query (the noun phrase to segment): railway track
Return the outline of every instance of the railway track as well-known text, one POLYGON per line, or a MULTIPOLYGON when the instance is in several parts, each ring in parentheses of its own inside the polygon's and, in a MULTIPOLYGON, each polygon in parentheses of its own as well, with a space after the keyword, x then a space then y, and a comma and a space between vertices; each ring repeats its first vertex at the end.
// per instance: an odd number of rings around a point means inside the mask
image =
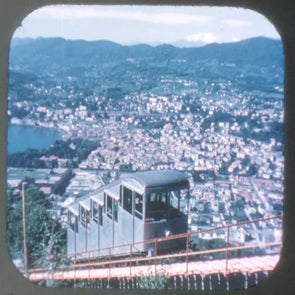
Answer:
POLYGON ((79 281, 92 280, 128 278, 146 277, 155 276, 159 274, 169 277, 184 275, 188 276, 195 275, 201 275, 206 276, 214 274, 220 274, 227 275, 235 273, 245 273, 250 274, 263 271, 268 272, 274 269, 279 260, 279 255, 267 255, 263 256, 259 256, 239 258, 228 259, 226 268, 226 259, 203 261, 195 261, 188 263, 188 270, 185 262, 155 265, 147 265, 133 266, 130 268, 129 266, 108 268, 97 268, 93 265, 86 269, 80 265, 75 266, 78 268, 58 270, 54 271, 49 269, 41 271, 40 270, 36 271, 32 270, 28 275, 28 279, 32 281, 52 280, 61 281, 79 281))

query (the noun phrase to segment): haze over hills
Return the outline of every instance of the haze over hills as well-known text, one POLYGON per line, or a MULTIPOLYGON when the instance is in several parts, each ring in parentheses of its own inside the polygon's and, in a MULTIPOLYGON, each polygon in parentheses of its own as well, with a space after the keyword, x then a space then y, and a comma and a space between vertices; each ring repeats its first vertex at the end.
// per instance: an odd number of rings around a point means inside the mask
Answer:
POLYGON ((233 62, 241 64, 248 63, 257 63, 263 66, 271 63, 282 64, 282 45, 281 40, 259 37, 257 38, 249 39, 238 42, 232 43, 217 44, 217 43, 207 45, 200 47, 180 48, 172 45, 162 44, 155 47, 144 44, 125 46, 109 41, 101 40, 97 41, 67 40, 60 38, 13 39, 11 43, 10 61, 11 65, 18 64, 28 65, 29 63, 33 64, 38 61, 38 64, 52 63, 58 63, 63 62, 68 65, 73 62, 78 63, 86 63, 108 61, 106 60, 147 57, 166 60, 170 58, 184 58, 190 61, 196 60, 216 58, 228 62, 233 62))
MULTIPOLYGON (((191 47, 198 47, 205 46, 206 44, 206 43, 198 41, 191 41, 183 40, 179 40, 171 43, 170 44, 176 47, 184 48, 191 47)), ((145 44, 155 47, 163 44, 163 42, 157 41, 153 42, 149 42, 145 44)), ((124 45, 130 46, 140 44, 143 42, 133 41, 132 41, 125 44, 124 45)))
MULTIPOLYGON (((169 79, 189 79, 197 82, 201 80, 224 81, 230 80, 234 86, 242 89, 249 88, 270 91, 276 86, 283 84, 283 50, 281 41, 261 37, 241 41, 236 43, 212 44, 195 48, 179 48, 168 44, 164 44, 154 47, 144 44, 125 46, 112 42, 103 40, 97 41, 67 40, 60 38, 13 39, 11 43, 10 60, 10 83, 21 82, 24 74, 26 75, 25 79, 36 79, 44 76, 45 83, 51 81, 54 74, 54 80, 69 84, 67 77, 77 78, 80 82, 87 79, 87 87, 86 92, 92 92, 100 84, 104 86, 97 90, 99 94, 103 94, 106 88, 119 87, 123 89, 124 94, 141 91, 154 91, 157 95, 162 93, 160 82, 163 77, 169 79), (273 71, 274 67, 280 73, 276 76, 273 71)), ((21 86, 16 86, 15 92, 21 86)), ((177 88, 173 91, 177 94, 177 88)))

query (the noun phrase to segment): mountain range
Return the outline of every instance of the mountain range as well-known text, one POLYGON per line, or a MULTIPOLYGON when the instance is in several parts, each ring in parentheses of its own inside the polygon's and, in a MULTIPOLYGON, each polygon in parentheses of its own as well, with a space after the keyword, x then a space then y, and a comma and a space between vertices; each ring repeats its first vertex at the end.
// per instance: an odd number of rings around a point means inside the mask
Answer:
POLYGON ((67 40, 60 38, 12 39, 10 50, 10 65, 29 66, 34 68, 57 65, 62 65, 69 66, 75 64, 100 64, 108 61, 119 60, 124 60, 134 58, 151 58, 155 60, 184 59, 187 61, 207 60, 217 59, 221 62, 234 63, 238 65, 249 64, 257 64, 261 66, 267 66, 271 64, 283 65, 283 50, 281 40, 258 37, 233 43, 211 44, 199 47, 180 48, 172 45, 165 44, 159 45, 154 47, 146 44, 141 44, 129 46, 120 45, 110 41, 101 40, 97 41, 67 40))

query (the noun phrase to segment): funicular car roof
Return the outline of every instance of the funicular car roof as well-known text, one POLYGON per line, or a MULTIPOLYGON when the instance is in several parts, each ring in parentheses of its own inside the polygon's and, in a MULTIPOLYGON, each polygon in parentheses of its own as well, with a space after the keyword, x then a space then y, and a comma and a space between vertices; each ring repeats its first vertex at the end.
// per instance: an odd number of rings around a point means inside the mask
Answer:
POLYGON ((123 181, 128 182, 128 179, 133 180, 135 180, 142 186, 146 189, 150 188, 154 188, 177 187, 189 187, 189 183, 186 174, 181 172, 169 170, 162 170, 157 171, 150 171, 138 172, 126 177, 123 181))

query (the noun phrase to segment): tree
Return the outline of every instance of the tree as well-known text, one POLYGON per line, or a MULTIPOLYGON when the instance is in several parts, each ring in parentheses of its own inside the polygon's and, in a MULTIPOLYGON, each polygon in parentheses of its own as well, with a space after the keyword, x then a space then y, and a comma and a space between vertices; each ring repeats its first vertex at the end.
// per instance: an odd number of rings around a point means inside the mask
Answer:
MULTIPOLYGON (((26 222, 27 242, 28 258, 29 266, 41 266, 48 267, 50 262, 51 255, 58 256, 65 253, 66 235, 65 229, 62 229, 58 221, 52 218, 48 210, 51 208, 51 203, 46 199, 44 195, 35 188, 26 190, 26 222)), ((23 240, 22 204, 19 197, 14 197, 11 192, 8 192, 7 197, 7 240, 10 253, 13 259, 20 258, 23 256, 23 250, 24 249, 23 240)))
POLYGON ((14 259, 21 257, 23 252, 23 236, 22 217, 22 213, 19 196, 14 196, 11 191, 8 191, 7 196, 7 235, 6 233, 8 249, 13 260, 14 259))

